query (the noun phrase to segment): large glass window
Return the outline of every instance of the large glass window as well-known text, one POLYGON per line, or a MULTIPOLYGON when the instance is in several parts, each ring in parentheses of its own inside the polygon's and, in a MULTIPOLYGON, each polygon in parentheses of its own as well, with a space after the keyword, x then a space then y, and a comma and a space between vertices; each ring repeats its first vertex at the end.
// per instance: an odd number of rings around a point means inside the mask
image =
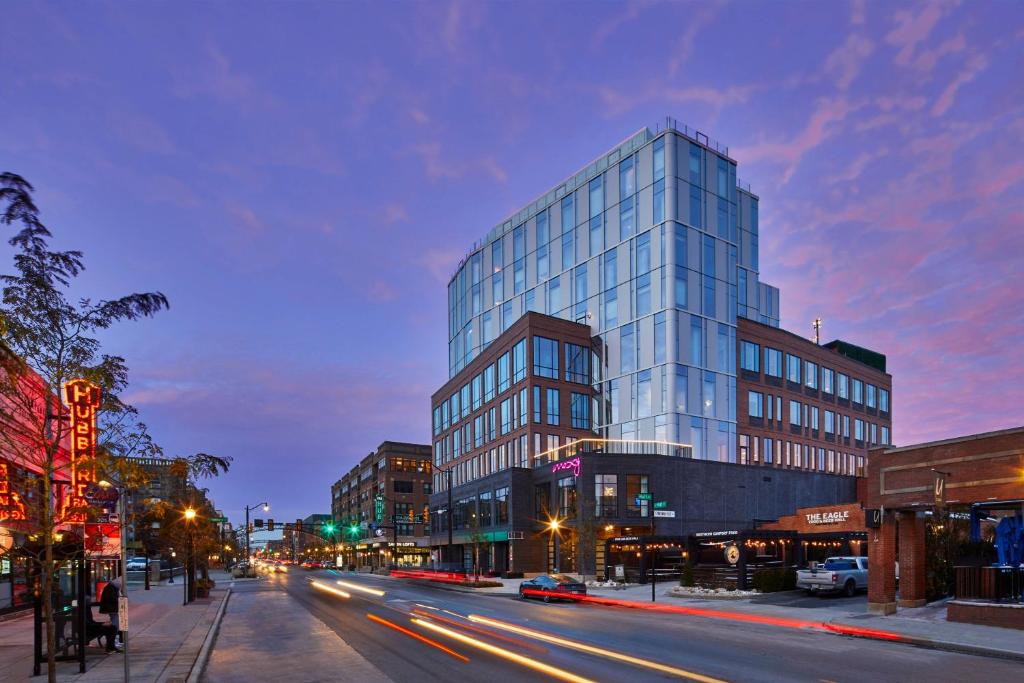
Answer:
POLYGON ((614 328, 618 323, 618 319, 617 314, 618 310, 617 303, 618 301, 617 290, 613 288, 607 291, 604 295, 604 310, 603 314, 604 320, 604 329, 607 330, 614 328))
POLYGON ((852 379, 852 400, 854 403, 863 404, 863 383, 857 379, 852 379))
POLYGON ((463 419, 469 416, 471 406, 470 391, 470 385, 466 384, 461 389, 460 393, 461 415, 463 419))
POLYGON ((621 161, 619 168, 620 198, 625 198, 635 193, 635 171, 633 157, 629 157, 621 161))
POLYGON ((493 364, 488 366, 483 373, 484 383, 484 401, 487 402, 491 401, 495 396, 495 367, 493 364))
POLYGON ((654 323, 654 363, 663 363, 666 359, 667 337, 667 316, 665 311, 661 311, 655 314, 654 323))
POLYGON ((665 167, 664 137, 655 140, 653 145, 652 154, 653 176, 653 221, 655 225, 664 221, 665 167))
POLYGON ((751 417, 763 418, 764 414, 763 409, 763 394, 758 392, 748 391, 748 415, 751 417))
POLYGON ((490 527, 494 524, 493 515, 492 500, 493 496, 492 492, 487 491, 481 493, 479 497, 479 527, 490 527))
POLYGON ((511 408, 512 398, 503 400, 500 404, 501 426, 501 434, 504 435, 510 432, 513 428, 512 421, 512 412, 511 408))
POLYGON ((809 361, 805 361, 804 373, 805 379, 805 385, 810 388, 814 389, 818 388, 818 365, 809 361))
POLYGON ((620 203, 620 240, 624 241, 633 235, 635 230, 634 213, 634 201, 632 197, 626 197, 620 203))
POLYGON ((765 374, 779 378, 782 378, 782 362, 783 356, 782 351, 765 346, 765 374))
POLYGON ((576 478, 571 476, 562 478, 557 481, 559 508, 559 516, 563 519, 574 519, 576 516, 576 503, 577 499, 576 478))
POLYGON ((792 354, 786 353, 787 381, 799 384, 801 381, 801 358, 792 354))
POLYGON ((560 310, 560 285, 559 278, 556 277, 546 282, 546 310, 548 315, 556 316, 560 310))
POLYGON ((640 474, 626 474, 626 505, 627 517, 636 517, 643 518, 649 515, 650 500, 641 500, 637 501, 637 496, 641 493, 649 493, 648 480, 648 476, 640 474))
POLYGON ((566 365, 565 377, 566 381, 584 384, 590 384, 590 369, 589 348, 583 346, 570 343, 565 343, 566 365))
MULTIPOLYGON (((889 411, 889 391, 885 389, 879 389, 879 409, 881 412, 888 413, 889 411)), ((888 440, 884 443, 888 444, 888 440)))
POLYGON ((534 336, 533 375, 554 379, 558 379, 558 341, 539 336, 534 336))
POLYGON ((831 369, 822 367, 821 371, 822 387, 822 392, 829 394, 834 394, 834 371, 831 369))
POLYGON ((509 520, 508 500, 509 490, 507 486, 494 491, 496 520, 496 524, 507 524, 509 520))
POLYGON ((578 320, 586 315, 587 309, 588 282, 587 277, 587 267, 585 263, 575 269, 574 286, 574 314, 578 320))
POLYGON ((603 288, 607 290, 617 285, 617 249, 612 249, 605 253, 604 258, 604 277, 603 288))
POLYGON ((590 400, 588 395, 574 392, 571 395, 571 427, 578 429, 590 429, 590 419, 589 414, 590 400))
POLYGON ((791 425, 800 426, 801 424, 801 405, 799 401, 790 400, 789 404, 790 412, 789 422, 791 425))
POLYGON ((636 282, 636 313, 637 317, 649 314, 652 306, 651 293, 651 277, 650 273, 646 273, 637 277, 636 282))
POLYGON ((595 474, 595 499, 596 503, 595 514, 598 517, 608 517, 613 518, 618 516, 618 477, 614 474, 595 474))
POLYGON ((541 388, 538 386, 532 386, 532 399, 533 403, 532 410, 534 423, 541 423, 541 388))
POLYGON ((740 346, 741 364, 741 369, 755 372, 759 372, 759 363, 760 349, 759 345, 749 342, 745 340, 741 340, 740 346))
POLYGON ((864 427, 865 423, 862 419, 855 419, 855 439, 858 441, 863 441, 865 438, 865 431, 864 427))
POLYGON ((546 421, 548 425, 559 425, 560 412, 559 399, 559 390, 552 388, 546 388, 546 421))
POLYGON ((520 340, 514 345, 512 350, 513 358, 513 372, 512 383, 518 383, 526 378, 526 338, 520 340))
POLYGON ((637 416, 641 418, 652 416, 652 374, 650 369, 637 372, 637 416))
POLYGON ((500 394, 506 391, 510 385, 510 353, 507 352, 500 356, 497 363, 498 371, 498 393, 500 394))
POLYGON ((641 274, 649 272, 651 268, 650 244, 651 234, 649 230, 636 238, 636 260, 637 274, 641 274))
POLYGON ((835 435, 835 412, 828 410, 824 410, 824 431, 826 435, 835 435))
POLYGON ((504 300, 502 274, 503 263, 502 252, 502 240, 499 239, 492 243, 491 252, 492 250, 492 265, 493 269, 492 284, 492 296, 495 303, 504 300))
POLYGON ((620 328, 620 373, 632 372, 635 368, 635 354, 634 325, 631 323, 620 328))
POLYGON ((700 187, 695 185, 690 185, 690 223, 693 227, 702 228, 703 224, 702 218, 703 210, 702 193, 700 187))
POLYGON ((686 413, 688 404, 687 398, 688 392, 688 374, 687 367, 682 365, 675 365, 675 410, 681 413, 686 413))
POLYGON ((838 398, 845 399, 849 399, 849 387, 848 383, 849 379, 844 373, 837 373, 837 394, 838 398))
POLYGON ((866 384, 866 406, 869 408, 876 408, 876 387, 871 384, 866 384))

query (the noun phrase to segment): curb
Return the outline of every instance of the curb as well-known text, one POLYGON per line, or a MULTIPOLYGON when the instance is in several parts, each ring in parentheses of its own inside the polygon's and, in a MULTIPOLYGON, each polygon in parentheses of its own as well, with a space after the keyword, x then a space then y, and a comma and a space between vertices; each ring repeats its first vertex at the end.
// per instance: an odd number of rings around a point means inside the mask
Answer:
MULTIPOLYGON (((855 638, 886 641, 904 645, 909 645, 933 650, 1018 661, 1024 662, 1024 651, 1005 650, 997 648, 936 639, 925 637, 900 634, 900 638, 891 640, 870 635, 853 633, 836 633, 840 635, 855 638)), ((851 625, 834 620, 830 620, 824 624, 826 628, 830 625, 842 627, 851 625)))
POLYGON ((212 624, 207 634, 196 660, 191 669, 186 683, 198 683, 201 676, 207 664, 213 644, 215 639, 229 599, 232 591, 232 587, 228 587, 227 592, 224 597, 212 624))

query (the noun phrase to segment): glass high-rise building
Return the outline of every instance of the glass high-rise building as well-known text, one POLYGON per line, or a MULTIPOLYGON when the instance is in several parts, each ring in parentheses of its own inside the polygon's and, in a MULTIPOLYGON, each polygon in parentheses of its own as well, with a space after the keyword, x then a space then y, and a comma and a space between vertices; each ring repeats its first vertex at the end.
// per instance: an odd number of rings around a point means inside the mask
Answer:
POLYGON ((464 258, 449 284, 449 372, 452 377, 526 311, 535 311, 587 324, 604 343, 602 375, 593 377, 600 402, 594 427, 606 438, 656 440, 692 445, 693 458, 736 462, 736 330, 738 315, 775 326, 779 323, 779 290, 758 280, 758 197, 737 182, 736 165, 726 148, 669 118, 664 127, 641 130, 492 229, 464 258))

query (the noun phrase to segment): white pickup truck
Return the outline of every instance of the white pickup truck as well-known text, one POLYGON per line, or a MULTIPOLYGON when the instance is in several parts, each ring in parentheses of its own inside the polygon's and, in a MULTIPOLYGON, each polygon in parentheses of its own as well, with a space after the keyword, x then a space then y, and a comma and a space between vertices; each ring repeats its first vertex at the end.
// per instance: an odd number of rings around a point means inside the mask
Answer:
POLYGON ((821 565, 806 569, 797 571, 797 587, 813 593, 840 592, 849 597, 854 595, 858 589, 866 589, 868 580, 868 559, 864 557, 830 557, 821 565))

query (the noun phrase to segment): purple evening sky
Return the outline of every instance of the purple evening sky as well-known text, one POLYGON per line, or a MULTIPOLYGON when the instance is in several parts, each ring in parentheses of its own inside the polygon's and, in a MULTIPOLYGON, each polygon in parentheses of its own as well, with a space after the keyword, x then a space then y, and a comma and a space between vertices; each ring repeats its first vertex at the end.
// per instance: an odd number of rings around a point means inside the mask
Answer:
MULTIPOLYGON (((29 178, 59 246, 85 249, 89 268, 74 293, 98 297, 159 288, 173 307, 153 320, 120 326, 106 337, 107 351, 125 355, 133 371, 132 400, 170 454, 204 451, 236 458, 230 475, 210 484, 216 502, 237 521, 244 505, 270 499, 277 520, 329 511, 329 485, 383 439, 428 441, 429 394, 447 379, 445 284, 464 251, 497 222, 636 130, 669 114, 730 146, 742 177, 761 197, 761 276, 782 289, 782 326, 809 337, 814 316, 825 319, 824 333, 885 352, 894 381, 895 442, 908 443, 1011 426, 1022 422, 1021 337, 1024 326, 1024 5, 1009 1, 934 4, 779 2, 723 4, 513 3, 16 3, 5 8, 0 30, 1 168, 29 178)), ((0 267, 9 268, 9 248, 2 248, 0 267)))

